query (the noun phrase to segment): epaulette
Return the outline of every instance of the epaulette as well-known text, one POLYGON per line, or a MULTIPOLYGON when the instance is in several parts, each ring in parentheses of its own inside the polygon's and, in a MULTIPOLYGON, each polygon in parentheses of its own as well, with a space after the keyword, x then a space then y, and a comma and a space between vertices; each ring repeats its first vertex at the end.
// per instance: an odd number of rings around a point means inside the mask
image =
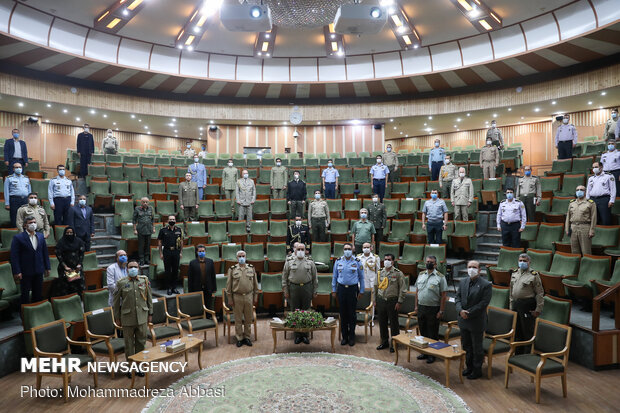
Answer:
POLYGON ((577 200, 575 199, 573 199, 568 202, 571 203, 577 200))
POLYGON ((531 274, 535 275, 539 275, 538 271, 532 270, 531 271, 530 270, 531 274))
MULTIPOLYGON (((594 203, 594 202, 592 199, 588 199, 588 200, 590 203, 594 203)), ((572 201, 571 200, 571 202, 572 202, 572 201)))
POLYGON ((357 253, 356 258, 362 258, 360 257, 364 254, 362 253, 358 254, 357 253))

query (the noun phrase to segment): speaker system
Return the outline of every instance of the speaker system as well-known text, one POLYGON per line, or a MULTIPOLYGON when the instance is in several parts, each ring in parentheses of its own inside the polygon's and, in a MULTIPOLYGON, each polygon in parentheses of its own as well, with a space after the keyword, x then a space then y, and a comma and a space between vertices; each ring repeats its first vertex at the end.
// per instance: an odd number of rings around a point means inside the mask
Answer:
POLYGON ((225 3, 221 5, 220 14, 220 19, 224 27, 230 31, 249 32, 264 32, 272 30, 272 20, 270 8, 266 5, 238 4, 225 3))
POLYGON ((373 125, 375 130, 381 130, 382 128, 382 124, 375 124, 373 125))

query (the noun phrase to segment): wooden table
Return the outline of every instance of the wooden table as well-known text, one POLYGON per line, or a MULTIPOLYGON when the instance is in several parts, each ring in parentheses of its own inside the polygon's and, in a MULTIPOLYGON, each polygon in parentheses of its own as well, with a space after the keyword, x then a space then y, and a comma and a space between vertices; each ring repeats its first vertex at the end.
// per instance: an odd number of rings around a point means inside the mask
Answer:
MULTIPOLYGON (((201 361, 203 340, 193 337, 184 336, 179 340, 185 344, 185 349, 174 353, 162 352, 158 346, 164 342, 160 343, 155 347, 150 348, 146 358, 144 352, 137 353, 129 357, 129 360, 138 363, 160 362, 166 359, 183 354, 185 358, 186 364, 188 361, 188 351, 194 348, 198 348, 198 363, 199 369, 202 369, 202 365, 201 361)), ((149 388, 149 373, 148 370, 145 374, 145 387, 149 388)), ((135 377, 135 371, 132 371, 131 389, 134 387, 135 377)))
MULTIPOLYGON (((405 334, 399 334, 398 336, 392 337, 392 341, 395 352, 395 365, 397 365, 399 355, 398 344, 405 346, 408 350, 408 356, 407 361, 410 362, 410 357, 411 349, 423 354, 443 359, 445 364, 445 369, 446 385, 448 388, 450 384, 449 379, 450 361, 456 359, 460 359, 459 372, 460 383, 463 383, 462 371, 464 366, 465 358, 466 353, 460 348, 458 352, 454 352, 453 347, 450 346, 437 350, 430 347, 422 348, 410 344, 410 340, 413 336, 410 337, 405 334)), ((425 340, 432 344, 437 341, 426 337, 425 340)))
POLYGON ((311 333, 311 332, 327 330, 331 331, 331 352, 334 353, 335 351, 335 340, 338 323, 334 323, 332 324, 323 326, 323 327, 308 329, 299 329, 286 327, 283 325, 281 326, 270 324, 273 340, 273 353, 276 353, 277 339, 277 331, 285 331, 311 333))

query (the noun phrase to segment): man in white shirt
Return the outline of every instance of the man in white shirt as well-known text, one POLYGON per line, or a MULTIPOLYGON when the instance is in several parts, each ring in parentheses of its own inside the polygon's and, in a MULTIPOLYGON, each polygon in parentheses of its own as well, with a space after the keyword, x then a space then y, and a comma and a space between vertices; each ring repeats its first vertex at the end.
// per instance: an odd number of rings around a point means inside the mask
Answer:
POLYGON ((109 305, 112 306, 113 304, 113 300, 114 292, 116 288, 116 283, 121 279, 128 276, 127 269, 127 264, 128 258, 127 253, 123 250, 119 250, 116 254, 116 262, 108 267, 106 271, 107 285, 109 292, 109 305))

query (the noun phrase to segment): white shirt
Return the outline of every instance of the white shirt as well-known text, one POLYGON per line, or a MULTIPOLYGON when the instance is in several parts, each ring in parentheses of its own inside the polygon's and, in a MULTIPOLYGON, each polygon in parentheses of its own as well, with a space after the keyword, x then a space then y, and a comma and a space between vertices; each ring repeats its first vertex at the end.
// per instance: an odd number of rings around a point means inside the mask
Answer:
POLYGON ((32 233, 28 232, 30 240, 32 244, 35 251, 37 250, 38 244, 38 239, 36 233, 37 232, 32 233))
POLYGON ((118 280, 127 276, 127 266, 121 268, 117 261, 116 263, 112 264, 107 268, 106 275, 107 283, 107 287, 109 291, 109 305, 112 306, 113 304, 113 295, 116 288, 116 284, 118 280))
POLYGON ((21 144, 18 138, 16 141, 14 138, 14 153, 13 158, 18 159, 22 158, 22 155, 21 144))
POLYGON ((207 158, 207 151, 200 151, 198 155, 199 155, 200 158, 205 159, 207 158))

